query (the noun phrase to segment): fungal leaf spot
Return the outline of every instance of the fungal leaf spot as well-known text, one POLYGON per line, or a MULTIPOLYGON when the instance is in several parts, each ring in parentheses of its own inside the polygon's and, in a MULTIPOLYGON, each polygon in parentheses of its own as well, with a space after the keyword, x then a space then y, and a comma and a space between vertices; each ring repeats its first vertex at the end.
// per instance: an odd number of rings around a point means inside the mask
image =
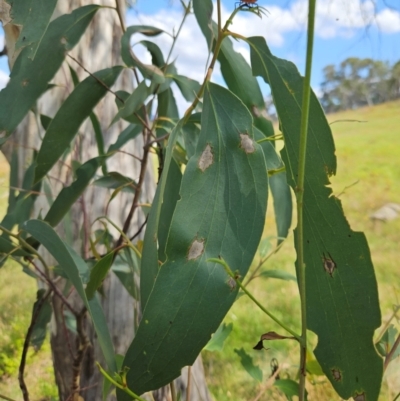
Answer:
POLYGON ((247 154, 254 153, 255 151, 254 143, 252 139, 247 133, 245 134, 240 134, 241 142, 241 147, 247 154))
POLYGON ((354 401, 365 401, 365 394, 363 393, 359 394, 357 394, 353 397, 354 401))
POLYGON ((336 369, 332 369, 331 371, 333 376, 333 379, 336 381, 341 381, 342 379, 341 373, 340 370, 336 369))
POLYGON ((201 256, 204 251, 204 240, 200 240, 200 241, 196 238, 191 244, 191 245, 188 252, 187 259, 190 260, 194 260, 201 256))
POLYGON ((333 277, 333 273, 336 268, 336 264, 333 260, 330 254, 328 252, 328 255, 323 254, 323 258, 322 258, 325 271, 332 277, 333 277))
POLYGON ((202 153, 198 161, 198 166, 203 173, 209 166, 213 164, 214 159, 214 155, 213 155, 211 146, 208 143, 205 149, 202 153))

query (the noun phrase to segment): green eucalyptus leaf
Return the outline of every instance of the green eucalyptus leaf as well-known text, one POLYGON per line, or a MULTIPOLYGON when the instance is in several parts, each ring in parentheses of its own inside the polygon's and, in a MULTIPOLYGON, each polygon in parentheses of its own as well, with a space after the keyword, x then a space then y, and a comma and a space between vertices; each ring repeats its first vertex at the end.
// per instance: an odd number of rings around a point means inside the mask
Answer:
POLYGON ((112 267, 113 272, 114 272, 124 287, 134 300, 140 301, 139 289, 137 283, 137 279, 140 275, 140 258, 130 249, 126 248, 121 252, 119 252, 114 261, 112 267))
POLYGON ((180 198, 179 193, 182 177, 182 173, 177 163, 172 159, 168 174, 167 183, 166 185, 168 189, 165 194, 161 210, 161 214, 158 233, 158 259, 164 263, 166 258, 165 251, 169 230, 176 204, 180 198))
MULTIPOLYGON (((276 387, 287 397, 288 401, 292 401, 294 397, 298 397, 299 391, 299 384, 296 382, 290 379, 278 379, 280 380, 275 380, 274 385, 276 387)), ((306 390, 305 391, 305 401, 309 400, 308 399, 308 394, 306 390)))
POLYGON ((57 0, 26 0, 22 1, 16 0, 7 0, 11 7, 10 12, 12 19, 11 23, 22 27, 22 28, 15 46, 15 51, 28 46, 30 52, 26 51, 29 58, 34 59, 36 53, 50 22, 50 19, 57 4, 57 0))
POLYGON ((53 227, 57 225, 63 218, 70 209, 73 204, 77 201, 89 184, 101 163, 101 158, 94 158, 81 165, 76 171, 76 180, 69 186, 62 189, 54 201, 44 219, 47 222, 53 227))
POLYGON ((38 313, 35 319, 30 338, 30 344, 34 347, 35 351, 40 349, 46 337, 47 327, 50 322, 52 314, 51 298, 43 299, 46 292, 43 288, 37 291, 37 299, 34 304, 32 314, 32 318, 36 313, 38 313), (41 303, 41 309, 37 312, 38 307, 41 303))
POLYGON ((108 174, 94 181, 93 185, 105 188, 112 189, 116 189, 120 188, 123 192, 135 193, 135 185, 136 185, 135 181, 130 178, 123 175, 117 172, 109 172, 108 174))
POLYGON ((143 106, 146 99, 152 93, 153 89, 153 85, 147 88, 146 82, 142 81, 133 92, 133 93, 126 98, 124 103, 119 109, 117 115, 113 119, 110 125, 114 124, 116 122, 121 118, 126 119, 136 112, 139 108, 143 106))
POLYGON ((260 274, 261 277, 272 278, 279 279, 287 281, 293 281, 297 282, 297 280, 295 276, 283 270, 279 270, 269 269, 270 270, 266 270, 261 273, 260 274))
POLYGON ((12 70, 8 84, 0 93, 0 132, 4 130, 7 135, 11 134, 24 117, 32 107, 37 99, 47 90, 48 82, 52 79, 66 57, 66 53, 76 45, 99 7, 98 5, 88 5, 75 10, 70 14, 64 15, 51 22, 46 31, 37 50, 34 60, 31 59, 31 51, 28 47, 23 49, 19 55, 12 70))
MULTIPOLYGON (((135 337, 125 357, 124 365, 130 368, 127 377, 127 386, 138 394, 163 386, 178 376, 182 367, 192 365, 201 350, 216 330, 236 298, 238 292, 229 285, 229 276, 219 264, 207 261, 211 258, 222 257, 234 271, 245 277, 255 254, 264 226, 268 192, 268 181, 264 156, 261 147, 254 141, 251 115, 243 103, 225 88, 209 83, 205 89, 202 117, 202 129, 195 155, 190 159, 183 175, 180 193, 181 198, 176 206, 170 227, 166 250, 166 262, 158 269, 157 252, 151 266, 145 265, 145 248, 143 254, 141 274, 147 276, 147 291, 142 319, 135 337), (147 271, 150 267, 155 280, 147 271)), ((153 204, 146 232, 150 243, 156 244, 151 218, 157 211, 153 204)), ((172 144, 168 143, 167 152, 170 157, 177 132, 171 133, 172 144)), ((162 190, 159 183, 155 201, 159 205, 162 190)), ((118 400, 126 400, 130 397, 117 390, 118 400)))
POLYGON ((145 78, 152 80, 152 82, 159 84, 163 83, 165 78, 162 70, 155 65, 147 65, 142 63, 136 56, 133 52, 131 48, 130 40, 132 35, 138 33, 148 36, 156 36, 164 32, 163 30, 150 26, 129 26, 126 30, 121 39, 121 57, 125 64, 129 67, 137 67, 145 78))
POLYGON ((45 176, 69 146, 79 129, 84 120, 89 117, 94 107, 102 98, 107 92, 107 87, 112 86, 122 70, 121 66, 109 68, 97 72, 80 83, 76 87, 69 97, 64 102, 51 122, 47 130, 37 157, 37 164, 35 174, 35 182, 37 182, 45 176))
POLYGON ((101 285, 108 273, 111 267, 113 261, 114 253, 110 252, 101 259, 97 261, 97 262, 93 267, 90 272, 90 277, 85 290, 88 300, 91 300, 94 296, 96 292, 101 285))
POLYGON ((59 266, 65 273, 82 299, 92 319, 95 331, 106 362, 110 371, 117 371, 115 362, 113 346, 105 317, 97 296, 88 301, 84 288, 82 279, 88 272, 88 267, 85 262, 72 248, 62 241, 55 231, 48 223, 38 220, 30 220, 23 224, 23 229, 43 245, 59 264, 59 266))
POLYGON ((150 53, 152 57, 152 64, 160 68, 164 67, 165 63, 163 55, 161 49, 153 42, 145 40, 138 42, 147 48, 147 49, 150 53))
POLYGON ((185 76, 179 75, 173 75, 172 77, 174 81, 177 85, 183 96, 188 102, 193 102, 197 95, 200 89, 200 84, 199 82, 185 76))
POLYGON ((115 143, 110 145, 110 146, 107 151, 107 153, 111 153, 116 151, 120 149, 122 147, 129 141, 137 137, 142 131, 142 126, 133 124, 131 124, 121 132, 118 137, 115 143))
MULTIPOLYGON (((304 194, 304 250, 306 283, 307 328, 318 334, 318 343, 314 353, 324 372, 339 395, 345 399, 363 396, 365 400, 376 400, 379 395, 383 371, 383 363, 376 351, 373 341, 374 331, 381 325, 381 318, 376 280, 367 242, 363 233, 352 231, 344 215, 340 200, 333 196, 329 179, 336 171, 335 149, 332 134, 321 107, 314 93, 311 92, 304 194)), ((287 180, 295 191, 298 171, 298 159, 300 136, 302 95, 304 82, 297 69, 292 63, 273 56, 267 46, 263 37, 249 38, 253 74, 261 76, 270 85, 285 141, 285 147, 281 152, 286 166, 287 180)))
POLYGON ((240 357, 240 361, 242 366, 250 376, 254 379, 259 382, 262 382, 263 378, 263 373, 261 369, 257 366, 255 366, 251 357, 246 352, 242 347, 240 350, 236 349, 234 350, 236 354, 240 357))
POLYGON ((224 344, 225 341, 228 337, 232 331, 233 327, 233 323, 229 323, 227 326, 224 322, 218 328, 217 330, 212 336, 210 340, 204 348, 204 350, 212 352, 217 351, 222 351, 224 344))

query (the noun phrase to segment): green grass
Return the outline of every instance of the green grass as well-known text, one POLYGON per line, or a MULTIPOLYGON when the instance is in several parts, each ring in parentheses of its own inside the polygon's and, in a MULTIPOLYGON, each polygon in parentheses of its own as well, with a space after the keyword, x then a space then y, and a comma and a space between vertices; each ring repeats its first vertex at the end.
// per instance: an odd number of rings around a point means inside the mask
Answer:
MULTIPOLYGON (((398 248, 400 228, 400 219, 387 223, 373 224, 368 217, 372 212, 387 202, 400 202, 400 159, 398 154, 400 147, 400 102, 396 102, 328 116, 329 121, 354 119, 368 122, 339 122, 332 125, 337 150, 338 166, 337 176, 332 178, 332 187, 336 195, 348 187, 340 197, 347 217, 353 229, 365 232, 370 245, 378 282, 383 322, 391 315, 393 304, 400 304, 400 286, 398 260, 398 248)), ((285 334, 246 297, 241 297, 226 316, 226 322, 233 322, 234 328, 226 343, 222 352, 202 352, 210 389, 216 401, 251 401, 263 389, 260 400, 287 400, 278 390, 273 388, 262 389, 270 372, 270 360, 276 357, 282 368, 281 378, 295 377, 298 366, 298 349, 293 340, 271 342, 269 351, 255 352, 252 347, 257 343, 261 334, 273 330, 285 334), (260 366, 264 374, 263 384, 258 383, 248 375, 240 365, 239 358, 233 350, 244 348, 255 364, 260 366)), ((31 310, 36 294, 36 283, 22 272, 16 264, 10 264, 0 269, 0 353, 9 355, 10 370, 15 374, 3 376, 0 380, 0 393, 17 400, 21 399, 15 372, 19 362, 21 346, 29 322, 31 310)), ((298 330, 300 326, 298 292, 296 283, 270 279, 256 279, 247 288, 270 310, 291 327, 298 330)), ((27 383, 33 400, 44 400, 56 395, 52 370, 48 341, 38 354, 29 353, 27 370, 27 383)), ((283 269, 294 274, 293 236, 291 234, 283 247, 264 267, 270 269, 283 269)), ((400 390, 400 363, 399 358, 390 367, 385 376, 380 401, 392 400, 400 390)), ((310 400, 335 401, 339 399, 328 382, 321 377, 314 377, 316 384, 307 383, 310 400)), ((0 162, 0 212, 4 214, 7 201, 7 170, 5 162, 0 162)), ((270 211, 267 218, 265 236, 275 235, 274 217, 270 211)), ((313 338, 311 342, 315 345, 317 339, 313 338)))
MULTIPOLYGON (((18 369, 26 332, 29 327, 33 303, 36 299, 37 284, 33 279, 22 272, 22 267, 15 262, 7 262, 5 266, 0 268, 0 393, 18 401, 22 398, 18 382, 18 369)), ((40 351, 36 352, 31 348, 28 353, 27 364, 25 370, 25 379, 32 400, 49 400, 57 395, 51 361, 50 345, 47 336, 47 340, 40 351)), ((1 153, 0 164, 0 216, 4 215, 7 207, 8 187, 8 166, 1 153)))
MULTIPOLYGON (((388 202, 400 203, 400 101, 377 106, 339 113, 327 117, 329 122, 341 120, 357 120, 366 122, 337 122, 332 125, 335 140, 338 163, 337 175, 331 179, 333 191, 337 195, 343 192, 340 196, 346 215, 353 230, 364 231, 368 239, 377 276, 383 322, 391 316, 393 304, 400 304, 399 255, 398 250, 400 227, 400 218, 389 223, 378 222, 374 225, 369 218, 371 213, 388 202)), ((270 360, 275 357, 283 368, 283 377, 295 378, 298 365, 298 348, 293 341, 272 341, 268 351, 255 351, 251 348, 257 343, 261 334, 273 330, 285 335, 285 333, 244 296, 235 303, 225 320, 234 324, 234 328, 221 353, 203 352, 204 362, 211 391, 217 401, 238 400, 253 400, 262 389, 270 373, 270 360), (234 349, 243 347, 252 357, 254 364, 259 365, 264 373, 264 383, 259 384, 244 371, 234 349)), ((248 288, 265 307, 274 313, 287 324, 298 331, 300 326, 299 299, 296 283, 270 279, 257 279, 252 282, 248 288)), ((293 235, 291 234, 281 250, 265 264, 264 268, 273 269, 283 269, 294 274, 294 261, 296 257, 293 248, 293 235)), ((400 391, 400 362, 398 358, 389 368, 385 375, 380 400, 392 400, 400 391)), ((339 400, 329 383, 321 377, 316 377, 317 385, 307 384, 311 400, 339 400)), ((285 400, 282 394, 273 388, 267 388, 259 400, 285 400)), ((276 234, 273 216, 270 212, 267 217, 265 236, 276 234)), ((316 344, 315 337, 311 343, 316 344)))

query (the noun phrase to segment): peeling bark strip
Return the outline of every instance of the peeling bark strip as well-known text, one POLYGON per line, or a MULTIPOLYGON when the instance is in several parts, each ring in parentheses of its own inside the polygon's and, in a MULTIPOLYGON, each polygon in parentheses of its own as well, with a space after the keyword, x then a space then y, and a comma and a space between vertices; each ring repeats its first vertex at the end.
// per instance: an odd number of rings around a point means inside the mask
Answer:
POLYGON ((203 173, 209 166, 213 164, 214 160, 214 155, 213 155, 211 146, 208 143, 205 149, 202 153, 200 157, 198 162, 198 166, 203 173))

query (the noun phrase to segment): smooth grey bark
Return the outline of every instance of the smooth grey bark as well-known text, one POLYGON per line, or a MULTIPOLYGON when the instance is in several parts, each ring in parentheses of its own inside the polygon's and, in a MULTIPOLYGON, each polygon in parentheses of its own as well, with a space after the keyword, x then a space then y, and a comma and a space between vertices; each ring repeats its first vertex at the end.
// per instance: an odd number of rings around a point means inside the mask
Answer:
MULTIPOLYGON (((60 400, 83 400, 97 401, 102 399, 102 379, 94 361, 104 362, 94 332, 88 318, 84 324, 86 333, 90 341, 90 345, 86 351, 80 374, 80 392, 72 395, 73 365, 77 352, 76 335, 66 327, 65 307, 57 296, 53 296, 53 316, 51 328, 51 343, 56 383, 58 387, 60 400)), ((79 253, 85 257, 90 256, 89 237, 94 228, 101 227, 100 223, 95 223, 96 218, 106 215, 121 227, 132 203, 132 195, 120 194, 108 205, 110 193, 104 189, 91 186, 73 207, 70 214, 57 228, 58 233, 69 241, 79 253)), ((93 72, 121 63, 120 56, 120 39, 122 32, 117 13, 109 8, 104 8, 99 10, 79 44, 70 52, 87 70, 93 72)), ((134 320, 139 310, 139 304, 127 292, 114 274, 110 274, 103 284, 103 293, 102 304, 117 355, 125 353, 134 335, 134 320)), ((73 160, 85 161, 97 154, 97 147, 91 123, 87 120, 82 126, 73 145, 71 153, 63 163, 59 163, 51 170, 47 184, 54 198, 62 187, 71 183, 73 179, 71 164, 73 160)), ((20 167, 19 176, 21 181, 25 170, 32 160, 33 150, 40 148, 40 139, 44 133, 36 114, 30 113, 2 149, 7 159, 11 160, 12 152, 17 152, 20 167)), ((67 56, 66 61, 53 80, 55 87, 47 92, 38 103, 38 113, 53 117, 61 104, 73 89, 73 84, 68 65, 73 67, 82 81, 88 74, 76 63, 67 56)), ((125 126, 120 122, 109 127, 110 122, 116 113, 115 98, 109 92, 94 110, 102 127, 106 147, 113 142, 125 126)), ((117 171, 134 179, 138 177, 141 162, 127 154, 120 153, 107 161, 109 171, 117 171)), ((210 400, 205 381, 201 358, 199 358, 192 369, 190 392, 190 401, 210 400)), ((144 203, 151 203, 155 188, 155 180, 151 160, 146 171, 146 179, 140 201, 144 203)), ((59 1, 53 19, 80 6, 93 3, 88 0, 59 1)), ((59 286, 76 310, 81 310, 82 303, 74 290, 64 282, 59 286)), ((133 89, 133 80, 129 71, 125 71, 120 78, 113 89, 123 89, 129 91, 133 89)), ((139 137, 123 148, 126 152, 141 157, 143 145, 143 138, 139 137)), ((34 216, 44 215, 49 207, 46 197, 40 194, 36 202, 34 216)), ((176 386, 186 400, 188 374, 186 370, 181 378, 176 380, 176 386)), ((143 214, 137 209, 129 232, 135 233, 144 220, 143 214)), ((170 399, 169 387, 154 392, 155 401, 166 401, 170 399)), ((7 29, 10 34, 6 38, 8 48, 12 50, 12 43, 18 33, 17 27, 8 25, 7 29)), ((115 7, 115 0, 99 0, 97 4, 115 7)), ((55 262, 44 252, 46 259, 50 266, 55 262)), ((124 2, 119 0, 122 13, 125 9, 124 2)), ((10 54, 10 60, 15 59, 15 55, 10 54)))

